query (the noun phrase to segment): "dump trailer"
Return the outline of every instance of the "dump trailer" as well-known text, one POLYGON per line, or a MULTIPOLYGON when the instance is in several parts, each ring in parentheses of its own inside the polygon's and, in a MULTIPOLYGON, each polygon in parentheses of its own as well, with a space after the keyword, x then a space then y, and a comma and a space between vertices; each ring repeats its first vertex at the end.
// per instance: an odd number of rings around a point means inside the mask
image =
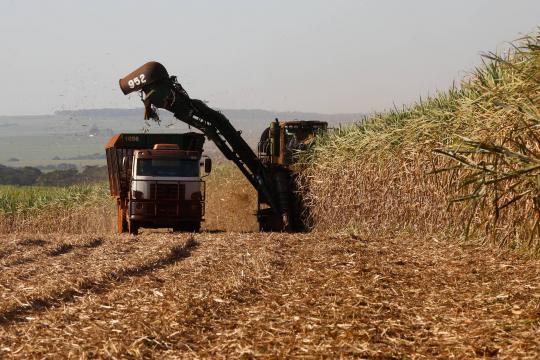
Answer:
MULTIPOLYGON (((275 135, 272 141, 273 151, 270 157, 261 153, 257 155, 222 113, 207 106, 204 101, 190 98, 175 76, 170 76, 164 66, 157 62, 148 62, 119 80, 120 89, 126 95, 139 90, 145 107, 145 119, 158 120, 157 108, 167 109, 179 120, 199 130, 213 141, 226 158, 234 162, 247 179, 256 188, 258 195, 258 207, 257 216, 261 231, 303 231, 306 227, 304 214, 290 167, 286 160, 295 151, 286 145, 286 126, 278 125, 276 129, 284 132, 282 137, 275 135), (285 154, 290 149, 290 155, 285 154), (268 157, 263 159, 260 155, 268 157)), ((314 135, 322 129, 326 130, 326 123, 321 123, 312 129, 311 134, 314 135)), ((297 128, 308 129, 312 124, 307 123, 297 128)))
POLYGON ((140 227, 158 228, 162 227, 171 228, 175 231, 198 231, 204 218, 205 204, 205 184, 203 177, 211 171, 211 159, 202 156, 203 146, 205 140, 204 135, 196 133, 170 134, 123 133, 112 136, 106 146, 106 153, 111 197, 115 197, 117 206, 117 228, 119 233, 128 232, 136 235, 140 227))

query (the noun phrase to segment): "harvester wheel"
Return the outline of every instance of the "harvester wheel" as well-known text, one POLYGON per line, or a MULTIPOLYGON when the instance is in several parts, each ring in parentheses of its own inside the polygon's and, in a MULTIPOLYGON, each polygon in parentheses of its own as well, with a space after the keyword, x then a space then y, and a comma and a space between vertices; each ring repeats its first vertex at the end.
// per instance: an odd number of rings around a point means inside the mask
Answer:
POLYGON ((261 209, 258 214, 259 230, 261 232, 280 232, 285 231, 282 217, 273 213, 273 211, 269 208, 265 209, 261 209))

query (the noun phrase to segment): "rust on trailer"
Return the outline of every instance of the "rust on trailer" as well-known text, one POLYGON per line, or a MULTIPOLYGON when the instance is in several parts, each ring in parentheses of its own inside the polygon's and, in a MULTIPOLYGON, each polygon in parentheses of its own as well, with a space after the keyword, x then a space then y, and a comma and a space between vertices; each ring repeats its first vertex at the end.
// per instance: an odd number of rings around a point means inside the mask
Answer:
POLYGON ((176 144, 155 144, 153 148, 155 150, 180 150, 179 146, 176 144))
POLYGON ((107 143, 106 142, 105 149, 106 149, 114 147, 116 143, 117 143, 119 138, 120 138, 122 134, 116 134, 112 136, 107 143))

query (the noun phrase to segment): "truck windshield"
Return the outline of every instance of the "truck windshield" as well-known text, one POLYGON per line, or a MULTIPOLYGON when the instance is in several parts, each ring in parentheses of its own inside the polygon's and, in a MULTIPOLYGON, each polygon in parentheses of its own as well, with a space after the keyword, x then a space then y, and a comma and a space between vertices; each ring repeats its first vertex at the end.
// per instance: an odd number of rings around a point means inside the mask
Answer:
POLYGON ((137 159, 137 176, 144 176, 167 177, 199 177, 199 163, 197 160, 177 159, 137 159))

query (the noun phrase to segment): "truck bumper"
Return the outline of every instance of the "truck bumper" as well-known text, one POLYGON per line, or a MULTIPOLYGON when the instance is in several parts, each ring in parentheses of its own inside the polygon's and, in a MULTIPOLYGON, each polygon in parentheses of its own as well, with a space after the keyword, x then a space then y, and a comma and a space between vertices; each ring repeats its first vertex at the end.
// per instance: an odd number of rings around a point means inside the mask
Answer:
POLYGON ((143 216, 135 215, 131 215, 130 218, 131 221, 134 221, 142 227, 156 228, 163 227, 173 227, 189 223, 201 222, 203 220, 200 218, 186 218, 188 217, 180 218, 152 218, 143 216))
POLYGON ((169 202, 141 201, 134 200, 130 202, 129 211, 129 219, 138 223, 144 227, 170 227, 187 223, 199 222, 203 221, 202 206, 199 201, 185 201, 179 202, 173 201, 169 202))

